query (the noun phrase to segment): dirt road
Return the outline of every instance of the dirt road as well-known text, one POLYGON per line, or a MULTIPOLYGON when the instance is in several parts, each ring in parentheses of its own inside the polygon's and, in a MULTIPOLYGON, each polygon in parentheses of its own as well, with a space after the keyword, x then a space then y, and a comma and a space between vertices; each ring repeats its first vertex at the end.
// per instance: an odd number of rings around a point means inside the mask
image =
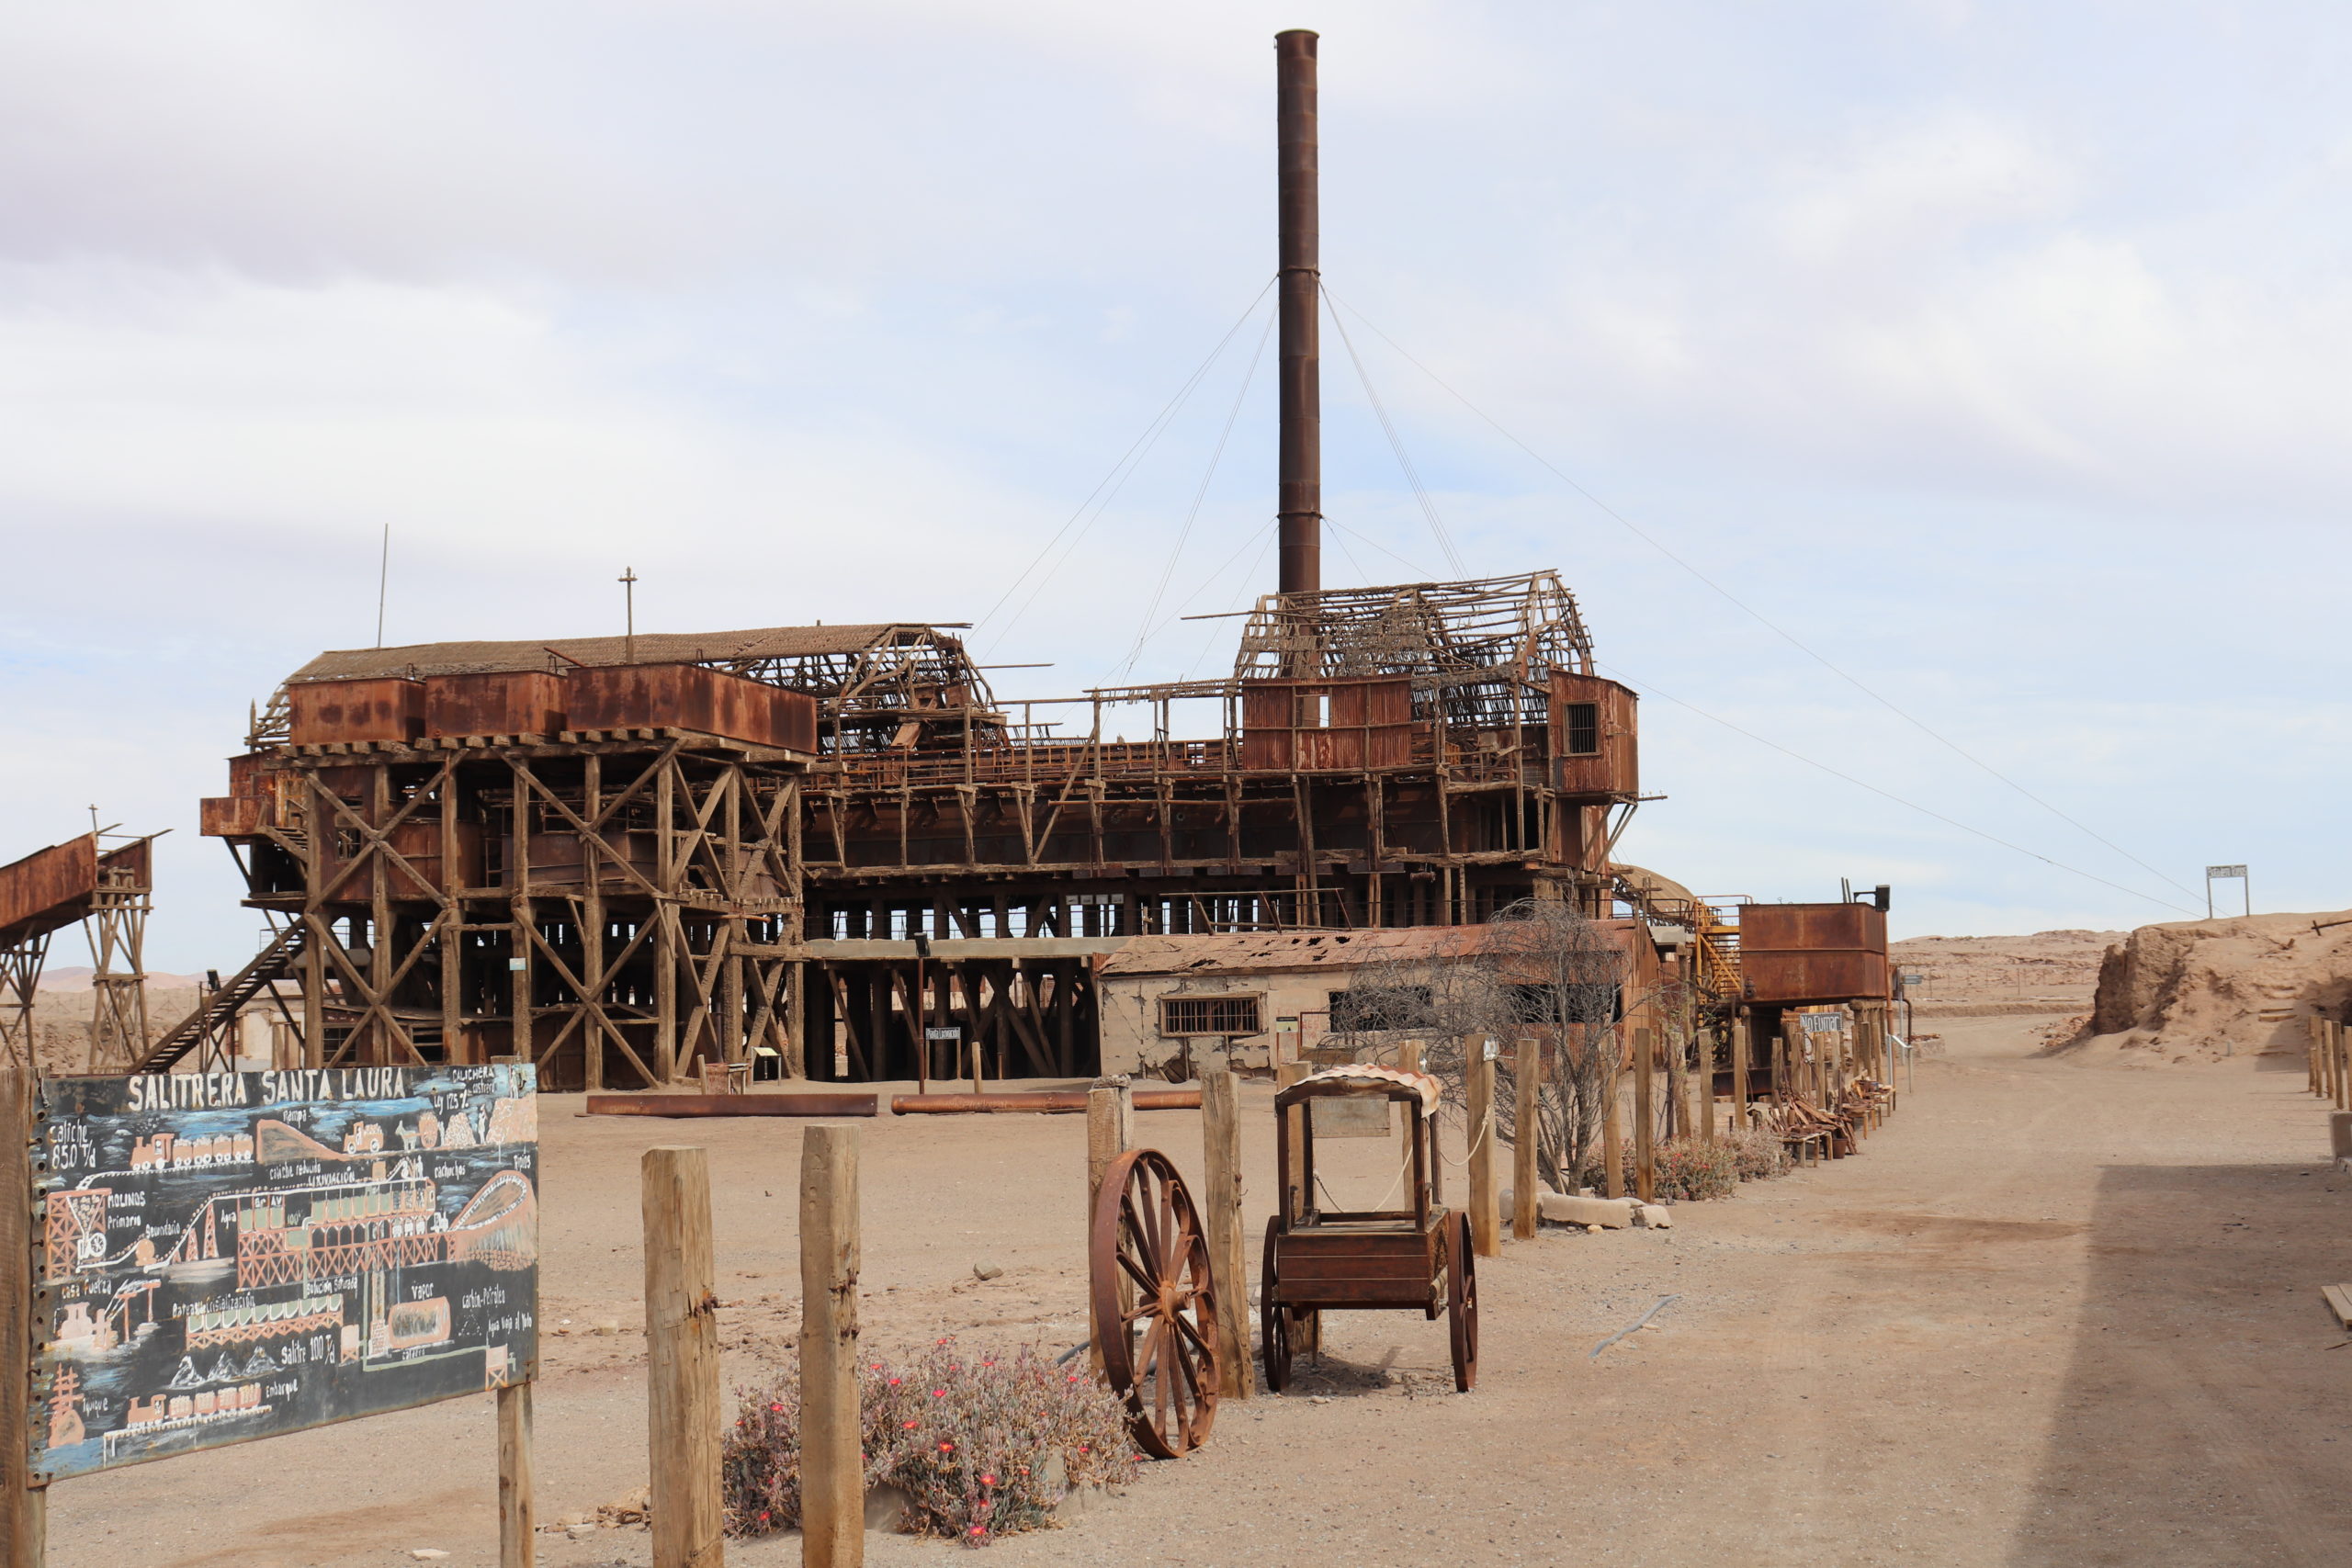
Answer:
MULTIPOLYGON (((1992 1018, 1941 1022, 1948 1055, 1921 1065, 1916 1092, 1860 1156, 1678 1211, 1673 1231, 1545 1235, 1483 1266, 1484 1382, 1470 1397, 1443 1393, 1444 1325, 1397 1314, 1328 1319, 1326 1369, 1287 1397, 1227 1404, 1210 1449, 1184 1462, 1149 1467, 1129 1493, 1061 1529, 991 1548, 1005 1563, 1261 1564, 1593 1562, 1648 1565, 1928 1563, 1951 1568, 2352 1563, 2352 1359, 2316 1292, 2352 1276, 2351 1181, 2324 1164, 2325 1123, 2292 1056, 2165 1070, 2082 1067, 2028 1056, 2040 1019, 1992 1018), (1671 1293, 1655 1325, 1594 1358, 1593 1346, 1671 1293)), ((730 1378, 750 1379, 796 1331, 792 1180, 800 1139, 791 1126, 572 1120, 558 1099, 547 1104, 547 1367, 540 1395, 542 1517, 583 1513, 642 1483, 645 1456, 635 1163, 647 1144, 697 1141, 712 1147, 730 1378)), ((60 1485, 51 1503, 53 1568, 390 1568, 419 1547, 447 1550, 455 1566, 495 1562, 490 1405, 471 1401, 60 1485)), ((1082 1336, 1078 1190, 1083 1122, 1069 1116, 865 1122, 868 1342, 887 1350, 945 1332, 1064 1347, 1082 1336), (986 1285, 970 1276, 981 1259, 1006 1270, 986 1285)), ((650 1562, 644 1532, 542 1537, 549 1568, 650 1562)), ((1139 1118, 1142 1137, 1198 1166, 1197 1118, 1159 1112, 1139 1118)), ((1250 1091, 1250 1170, 1270 1190, 1271 1120, 1264 1089, 1250 1091)), ((872 1561, 944 1563, 952 1547, 874 1535, 872 1561)), ((797 1563, 797 1537, 729 1547, 736 1563, 797 1563)))

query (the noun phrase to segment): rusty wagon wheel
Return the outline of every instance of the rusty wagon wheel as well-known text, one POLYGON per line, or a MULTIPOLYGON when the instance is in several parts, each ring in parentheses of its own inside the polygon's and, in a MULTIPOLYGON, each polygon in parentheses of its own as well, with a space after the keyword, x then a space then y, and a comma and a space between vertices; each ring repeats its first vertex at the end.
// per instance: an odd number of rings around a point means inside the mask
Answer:
POLYGON ((1448 1232, 1446 1255, 1449 1327, 1455 1385, 1458 1393, 1469 1393, 1476 1382, 1478 1329, 1475 1257, 1467 1215, 1456 1213, 1448 1232))
POLYGON ((1207 1440, 1216 1409, 1218 1380, 1214 1284, 1203 1225, 1181 1177, 1168 1158, 1154 1149, 1136 1149, 1120 1155, 1106 1169, 1096 1199, 1090 1246, 1091 1303, 1106 1379, 1125 1405, 1133 1436, 1142 1450, 1158 1459, 1178 1458, 1207 1440))

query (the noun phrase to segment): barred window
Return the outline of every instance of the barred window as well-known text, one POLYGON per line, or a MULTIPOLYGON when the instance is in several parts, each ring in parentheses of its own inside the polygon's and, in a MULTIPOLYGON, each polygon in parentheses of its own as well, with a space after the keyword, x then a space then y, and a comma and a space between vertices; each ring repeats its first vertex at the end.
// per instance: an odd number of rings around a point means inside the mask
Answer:
POLYGON ((1160 998, 1160 1033, 1173 1036, 1231 1036, 1252 1035, 1261 1032, 1259 998, 1254 997, 1167 997, 1160 998))
POLYGON ((1600 750, 1598 703, 1568 703, 1564 705, 1565 752, 1570 755, 1595 755, 1600 750))

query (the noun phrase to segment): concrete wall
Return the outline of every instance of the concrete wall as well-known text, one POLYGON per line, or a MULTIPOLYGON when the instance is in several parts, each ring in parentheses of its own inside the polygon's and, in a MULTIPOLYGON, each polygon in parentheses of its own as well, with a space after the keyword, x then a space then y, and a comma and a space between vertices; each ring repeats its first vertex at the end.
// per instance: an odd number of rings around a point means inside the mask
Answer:
MULTIPOLYGON (((1309 1048, 1327 1030, 1330 994, 1347 984, 1347 973, 1325 967, 1311 972, 1260 971, 1224 975, 1108 975, 1097 981, 1102 1072, 1159 1077, 1181 1058, 1187 1041, 1159 1033, 1159 999, 1166 997, 1257 997, 1262 1032, 1232 1042, 1231 1066, 1261 1068, 1272 1066, 1277 1018, 1297 1016, 1301 1039, 1309 1048)), ((1225 1041, 1195 1036, 1191 1042, 1193 1065, 1225 1065, 1228 1056, 1225 1041)), ((1285 1034, 1282 1051, 1286 1061, 1299 1046, 1285 1034)))

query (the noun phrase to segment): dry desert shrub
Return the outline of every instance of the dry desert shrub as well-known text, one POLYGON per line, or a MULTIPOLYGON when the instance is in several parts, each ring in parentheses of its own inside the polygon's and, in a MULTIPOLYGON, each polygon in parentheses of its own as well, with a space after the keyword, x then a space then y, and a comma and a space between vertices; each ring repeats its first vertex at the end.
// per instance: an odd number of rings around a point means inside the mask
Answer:
POLYGON ((1786 1148, 1775 1134, 1758 1129, 1733 1129, 1719 1134, 1718 1145, 1734 1151, 1736 1174, 1738 1180, 1766 1179, 1785 1174, 1791 1168, 1786 1148))
MULTIPOLYGON (((1656 1193, 1660 1200, 1679 1202, 1721 1199, 1733 1195, 1739 1181, 1780 1176, 1791 1168, 1780 1139, 1767 1132, 1721 1132, 1713 1142, 1679 1139, 1660 1142, 1655 1148, 1656 1193)), ((1635 1156, 1630 1146, 1621 1152, 1622 1191, 1634 1191, 1635 1156)), ((1581 1185, 1600 1191, 1604 1186, 1604 1168, 1596 1150, 1595 1159, 1583 1173, 1581 1185)))
MULTIPOLYGON (((903 1366, 876 1359, 859 1370, 865 1486, 894 1485, 907 1495, 906 1525, 917 1534, 956 1538, 971 1546, 986 1545, 1001 1535, 1046 1527, 1068 1490, 1123 1483, 1133 1476, 1136 1458, 1118 1401, 1089 1375, 1058 1368, 1028 1349, 966 1348, 946 1338, 903 1366)), ((733 1536, 760 1536, 795 1527, 801 1517, 798 1368, 792 1362, 764 1388, 743 1391, 741 1409, 723 1445, 722 1463, 727 1529, 733 1536)))

